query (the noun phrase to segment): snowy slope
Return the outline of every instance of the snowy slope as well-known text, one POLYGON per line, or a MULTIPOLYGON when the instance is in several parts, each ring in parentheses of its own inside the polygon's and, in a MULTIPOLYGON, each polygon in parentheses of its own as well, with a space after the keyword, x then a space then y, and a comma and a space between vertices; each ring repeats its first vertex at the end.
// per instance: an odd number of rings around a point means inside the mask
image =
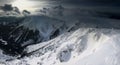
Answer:
MULTIPOLYGON (((120 46, 120 33, 120 24, 119 22, 120 20, 115 18, 109 18, 109 15, 107 14, 101 14, 101 15, 93 11, 94 12, 90 11, 80 10, 81 11, 78 15, 78 13, 69 14, 70 12, 68 13, 69 15, 60 16, 56 16, 36 15, 27 16, 26 18, 20 21, 19 20, 20 24, 13 26, 16 28, 11 30, 13 31, 8 31, 8 29, 7 30, 9 34, 10 32, 14 31, 13 35, 13 39, 15 34, 15 40, 21 41, 19 44, 21 45, 16 44, 15 42, 12 47, 12 48, 18 51, 19 50, 17 49, 22 49, 21 55, 15 56, 14 57, 12 56, 5 55, 3 50, 0 50, 0 62, 4 63, 7 65, 120 65, 119 61, 120 59, 120 50, 119 52, 120 46), (21 57, 23 51, 24 51, 25 57, 19 58, 20 57, 21 57), (34 35, 36 30, 40 32, 36 35, 34 35), (32 34, 28 35, 29 31, 32 31, 32 34), (21 48, 21 46, 19 45, 25 46, 27 46, 28 47, 21 48), (37 36, 37 41, 34 42, 34 40, 35 38, 35 41, 37 36), (102 16, 104 15, 108 15, 106 17, 102 16), (15 46, 14 45, 18 45, 18 47, 18 48, 15 46), (26 38, 26 40, 22 40, 25 38, 26 38), (25 32, 28 31, 27 33, 25 32), (26 37, 27 35, 27 39, 26 37)), ((8 42, 8 41, 1 39, 0 42, 8 42)), ((12 38, 11 35, 11 34, 5 37, 11 36, 9 37, 12 38)), ((2 32, 4 29, 4 27, 0 27, 3 29, 2 32)), ((11 28, 12 27, 7 27, 7 28, 11 28)), ((65 13, 68 12, 67 10, 65 13)), ((7 32, 4 31, 4 32, 7 33, 7 32)), ((10 51, 12 50, 7 50, 10 51)))
POLYGON ((28 46, 26 49, 29 56, 30 57, 25 57, 21 59, 14 60, 6 62, 9 65, 118 65, 120 64, 119 59, 120 61, 120 54, 119 56, 120 50, 119 52, 120 46, 120 38, 119 40, 120 35, 120 33, 119 35, 120 30, 107 29, 103 29, 87 28, 81 28, 73 32, 67 33, 65 33, 54 39, 47 42, 44 42, 40 44, 28 46))

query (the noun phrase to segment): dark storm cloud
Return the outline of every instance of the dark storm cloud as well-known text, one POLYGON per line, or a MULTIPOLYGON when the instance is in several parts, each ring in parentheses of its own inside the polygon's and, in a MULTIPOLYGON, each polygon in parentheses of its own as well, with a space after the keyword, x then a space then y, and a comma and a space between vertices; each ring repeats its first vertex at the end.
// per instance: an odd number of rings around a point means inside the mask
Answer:
POLYGON ((0 10, 2 10, 4 12, 14 11, 15 12, 18 14, 20 14, 19 8, 15 7, 14 7, 10 4, 4 4, 4 6, 0 6, 0 10))
POLYGON ((107 3, 114 2, 120 2, 120 0, 30 0, 33 1, 57 1, 70 2, 109 2, 107 3))
POLYGON ((12 11, 13 9, 12 5, 6 4, 4 6, 0 6, 0 10, 1 9, 4 11, 12 11))
POLYGON ((89 6, 89 4, 94 5, 116 5, 114 6, 120 5, 120 0, 61 0, 61 2, 69 3, 74 4, 86 4, 84 5, 88 4, 89 6))
POLYGON ((32 1, 46 1, 51 2, 49 1, 54 1, 67 4, 73 4, 76 5, 74 4, 79 5, 98 5, 105 6, 103 5, 110 6, 120 6, 120 0, 29 0, 32 1))

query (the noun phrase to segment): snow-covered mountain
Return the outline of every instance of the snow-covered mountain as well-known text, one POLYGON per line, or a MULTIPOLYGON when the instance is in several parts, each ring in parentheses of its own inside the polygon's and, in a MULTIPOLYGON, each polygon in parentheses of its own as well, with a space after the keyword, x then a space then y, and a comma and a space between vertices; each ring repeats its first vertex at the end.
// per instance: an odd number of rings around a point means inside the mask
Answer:
MULTIPOLYGON (((78 12, 76 10, 67 9, 63 12, 62 10, 63 15, 57 16, 56 13, 52 16, 47 14, 43 15, 38 14, 38 15, 15 16, 1 16, 0 19, 0 63, 8 65, 119 65, 120 56, 119 53, 120 53, 119 49, 120 49, 119 45, 120 39, 119 40, 120 34, 120 28, 119 17, 115 12, 115 14, 112 12, 108 13, 102 12, 98 12, 91 10, 85 10, 81 8, 78 12)), ((45 9, 46 11, 46 8, 42 8, 45 9)), ((52 13, 54 13, 53 10, 52 13)))
POLYGON ((119 43, 120 41, 119 36, 120 38, 120 33, 119 35, 120 30, 103 29, 89 28, 81 28, 77 30, 72 32, 66 33, 63 34, 59 36, 54 39, 47 42, 44 42, 39 44, 28 46, 26 49, 28 56, 27 58, 27 56, 23 58, 10 61, 7 61, 6 64, 11 65, 119 65, 120 55, 119 56, 120 50, 119 52, 120 47, 119 43))
MULTIPOLYGON (((88 22, 83 19, 84 22, 78 21, 73 23, 69 23, 69 22, 46 16, 29 16, 31 17, 24 18, 20 18, 22 22, 21 21, 18 25, 14 24, 12 31, 12 32, 3 32, 4 34, 11 33, 10 35, 13 33, 14 33, 12 36, 13 40, 15 41, 19 37, 24 36, 23 33, 27 36, 26 37, 26 41, 22 39, 25 38, 25 37, 20 38, 23 40, 17 40, 21 42, 22 43, 19 43, 21 46, 14 46, 18 44, 17 43, 13 43, 13 46, 11 48, 10 45, 12 45, 8 40, 2 38, 1 37, 0 42, 1 40, 4 46, 3 47, 4 50, 8 45, 9 46, 8 48, 9 52, 13 52, 12 51, 18 55, 12 56, 3 54, 6 52, 3 50, 0 50, 0 57, 1 55, 0 61, 8 65, 94 65, 92 64, 99 65, 119 65, 119 52, 120 54, 119 47, 120 49, 119 45, 120 39, 119 40, 120 34, 120 30, 116 28, 119 26, 109 25, 114 23, 112 21, 112 20, 106 19, 103 20, 105 21, 109 21, 111 22, 106 22, 108 26, 105 26, 101 24, 103 23, 97 24, 99 23, 95 23, 95 19, 96 21, 100 20, 99 18, 93 19, 89 19, 89 22, 88 22), (29 37, 28 33, 27 35, 23 32, 27 31, 30 32, 32 29, 33 33, 29 36, 36 36, 34 37, 29 37), (21 59, 21 52, 19 55, 17 51, 15 50, 20 50, 20 47, 21 47, 22 54, 23 57, 21 59), (34 42, 33 42, 36 37, 38 37, 38 42, 33 45, 34 42), (34 35, 35 31, 38 30, 38 35, 34 35), (111 26, 114 28, 112 29, 111 30, 111 26), (28 45, 25 47, 24 46, 24 45, 28 45), (40 41, 41 39, 42 37, 42 41, 40 41), (91 21, 94 20, 94 22, 91 21), (22 47, 23 47, 24 47, 23 50, 22 47)), ((8 23, 5 22, 0 24, 4 26, 0 28, 5 28, 2 30, 5 30, 6 27, 8 31, 13 26, 8 23), (11 26, 9 28, 7 25, 7 24, 11 26)), ((8 39, 11 38, 11 36, 9 36, 8 34, 8 38, 6 37, 4 37, 8 39)), ((117 20, 113 20, 115 24, 115 22, 118 23, 117 20)), ((12 18, 11 22, 13 20, 12 18)))

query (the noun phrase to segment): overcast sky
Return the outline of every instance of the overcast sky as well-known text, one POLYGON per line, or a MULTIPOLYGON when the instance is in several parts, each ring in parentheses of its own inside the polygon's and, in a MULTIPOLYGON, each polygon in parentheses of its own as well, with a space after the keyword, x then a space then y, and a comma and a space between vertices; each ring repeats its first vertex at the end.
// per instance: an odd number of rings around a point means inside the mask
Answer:
POLYGON ((0 5, 4 5, 2 4, 13 2, 15 0, 0 0, 0 5))
MULTIPOLYGON (((116 4, 120 3, 120 0, 28 0, 31 1, 60 1, 68 3, 80 3, 81 2, 90 3, 94 4, 92 3, 97 3, 108 4, 110 3, 113 4, 111 3, 115 4, 116 2, 116 4)), ((9 3, 17 0, 0 0, 0 4, 5 3, 9 3)))
POLYGON ((12 5, 16 6, 21 9, 25 9, 32 10, 34 8, 38 8, 38 9, 46 6, 47 4, 48 6, 53 5, 58 4, 58 3, 63 5, 63 4, 68 6, 71 7, 70 5, 75 5, 79 7, 79 6, 83 5, 81 6, 104 6, 102 7, 107 6, 112 7, 110 6, 116 7, 120 7, 120 0, 0 0, 0 5, 2 5, 7 3, 11 3, 12 5), (69 5, 67 5, 68 3, 69 5))

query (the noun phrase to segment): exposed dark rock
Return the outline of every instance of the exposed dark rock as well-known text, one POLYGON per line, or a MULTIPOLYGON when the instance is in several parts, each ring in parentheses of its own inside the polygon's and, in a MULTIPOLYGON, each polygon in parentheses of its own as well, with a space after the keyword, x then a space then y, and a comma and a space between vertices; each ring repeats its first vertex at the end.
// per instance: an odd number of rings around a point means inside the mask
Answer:
MULTIPOLYGON (((10 24, 10 19, 8 24, 8 22, 4 22, 7 24, 1 23, 0 26, 0 40, 1 38, 0 43, 0 49, 2 49, 3 50, 5 54, 12 55, 13 56, 20 55, 24 54, 24 48, 29 45, 36 44, 37 43, 40 36, 39 35, 39 31, 37 30, 33 31, 35 30, 31 30, 27 28, 26 28, 23 26, 17 26, 20 24, 18 20, 18 22, 11 22, 10 24), (26 41, 28 41, 30 40, 34 41, 32 42, 27 43, 26 41), (4 41, 6 41, 6 45, 5 42, 4 41)), ((2 21, 6 21, 7 19, 8 18, 4 19, 3 17, 2 21)))

